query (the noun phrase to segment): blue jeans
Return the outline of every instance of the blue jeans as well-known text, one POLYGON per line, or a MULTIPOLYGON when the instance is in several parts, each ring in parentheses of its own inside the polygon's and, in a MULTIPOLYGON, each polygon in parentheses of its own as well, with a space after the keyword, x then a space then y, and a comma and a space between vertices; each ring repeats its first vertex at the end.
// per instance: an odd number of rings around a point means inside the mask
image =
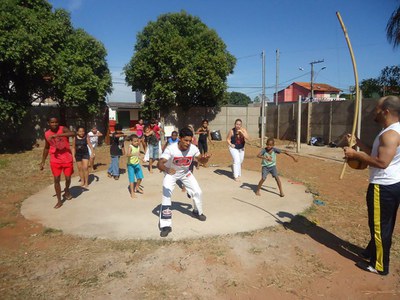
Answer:
POLYGON ((108 173, 109 173, 114 176, 119 176, 119 156, 111 156, 111 163, 108 169, 108 173))

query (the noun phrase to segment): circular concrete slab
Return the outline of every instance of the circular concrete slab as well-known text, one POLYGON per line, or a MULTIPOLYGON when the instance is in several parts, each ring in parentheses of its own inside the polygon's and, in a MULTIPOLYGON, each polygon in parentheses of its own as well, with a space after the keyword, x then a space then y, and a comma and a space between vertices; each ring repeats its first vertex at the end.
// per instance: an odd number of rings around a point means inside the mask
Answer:
MULTIPOLYGON (((126 174, 122 174, 118 181, 108 178, 106 172, 100 172, 90 175, 90 190, 84 191, 78 185, 77 178, 73 178, 71 189, 74 199, 66 201, 60 209, 53 209, 56 201, 53 185, 30 197, 23 202, 21 212, 26 218, 40 223, 47 227, 61 229, 64 233, 94 238, 125 239, 159 239, 158 215, 161 196, 163 175, 156 170, 151 175, 144 169, 144 194, 137 194, 137 198, 131 199, 128 188, 128 179, 126 174)), ((280 216, 290 216, 302 212, 312 204, 312 194, 305 193, 305 187, 301 184, 281 178, 286 197, 281 198, 275 181, 272 177, 268 177, 261 191, 261 196, 255 196, 254 191, 260 178, 260 172, 242 170, 242 183, 238 183, 232 180, 230 169, 226 168, 211 167, 206 169, 195 170, 194 174, 203 190, 203 207, 207 220, 203 222, 191 217, 192 202, 177 186, 172 197, 173 203, 173 230, 167 238, 171 239, 196 238, 213 235, 227 234, 250 231, 275 225, 280 221, 287 221, 291 219, 280 218, 276 213, 281 212, 280 216)))

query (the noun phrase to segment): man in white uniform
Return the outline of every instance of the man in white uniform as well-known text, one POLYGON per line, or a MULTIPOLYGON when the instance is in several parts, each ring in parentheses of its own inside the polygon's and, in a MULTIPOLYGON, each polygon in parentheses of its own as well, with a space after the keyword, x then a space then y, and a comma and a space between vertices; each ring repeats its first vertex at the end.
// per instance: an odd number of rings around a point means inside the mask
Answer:
POLYGON ((166 237, 172 230, 171 226, 172 224, 171 197, 177 180, 180 180, 185 186, 189 197, 193 199, 194 208, 191 215, 201 221, 206 221, 206 217, 203 213, 202 206, 202 191, 196 179, 189 169, 190 166, 195 157, 200 156, 199 148, 191 144, 193 135, 193 132, 188 128, 184 128, 180 130, 179 135, 180 139, 178 143, 170 144, 165 150, 161 156, 157 166, 159 170, 164 172, 162 203, 160 209, 160 237, 166 237))

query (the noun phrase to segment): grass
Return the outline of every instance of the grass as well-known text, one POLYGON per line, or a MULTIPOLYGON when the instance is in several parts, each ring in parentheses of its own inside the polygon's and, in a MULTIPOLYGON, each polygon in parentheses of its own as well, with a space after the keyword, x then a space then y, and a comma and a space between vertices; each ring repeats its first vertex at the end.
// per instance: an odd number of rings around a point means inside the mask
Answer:
POLYGON ((44 228, 42 233, 43 235, 47 235, 62 234, 63 232, 62 230, 53 228, 45 227, 47 228, 44 228))

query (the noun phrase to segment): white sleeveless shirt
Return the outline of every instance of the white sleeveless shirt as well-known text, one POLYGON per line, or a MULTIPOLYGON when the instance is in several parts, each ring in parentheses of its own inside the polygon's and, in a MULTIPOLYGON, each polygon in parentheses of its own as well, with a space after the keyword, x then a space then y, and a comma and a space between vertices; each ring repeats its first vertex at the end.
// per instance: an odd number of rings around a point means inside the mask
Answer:
MULTIPOLYGON (((394 184, 400 182, 400 146, 398 146, 394 157, 386 169, 382 169, 374 167, 369 166, 370 178, 370 183, 374 184, 385 185, 389 185, 394 184)), ((382 134, 390 130, 395 130, 400 136, 400 123, 397 122, 382 130, 377 136, 374 141, 371 154, 372 157, 377 157, 378 155, 379 139, 382 134)))

